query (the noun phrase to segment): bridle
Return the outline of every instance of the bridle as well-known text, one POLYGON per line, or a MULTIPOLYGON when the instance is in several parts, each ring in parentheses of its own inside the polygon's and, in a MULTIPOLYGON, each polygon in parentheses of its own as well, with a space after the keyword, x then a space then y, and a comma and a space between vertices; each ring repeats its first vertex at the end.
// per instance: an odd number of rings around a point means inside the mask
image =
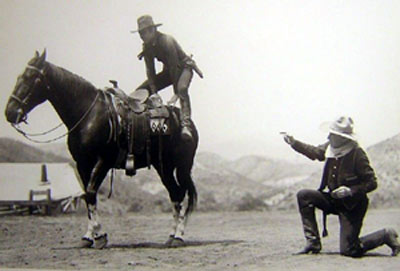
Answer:
MULTIPOLYGON (((29 100, 32 95, 33 91, 29 91, 26 96, 22 99, 14 94, 10 94, 10 98, 14 100, 20 105, 20 109, 22 110, 22 121, 26 123, 27 116, 26 111, 26 106, 28 106, 28 104, 29 100)), ((43 80, 43 81, 46 85, 45 86, 49 91, 50 89, 50 85, 49 85, 45 75, 44 68, 40 69, 36 67, 31 65, 27 65, 26 69, 30 69, 35 71, 37 72, 39 76, 35 79, 34 83, 34 87, 35 86, 43 80), (41 75, 42 79, 39 79, 41 75)), ((27 86, 27 85, 24 81, 22 84, 27 86)))
MULTIPOLYGON (((30 138, 30 137, 37 136, 45 135, 57 129, 63 125, 62 122, 55 127, 47 131, 39 133, 32 133, 34 134, 27 133, 18 127, 18 124, 12 124, 13 128, 22 135, 29 140, 36 143, 50 143, 62 138, 68 135, 77 128, 80 123, 85 119, 94 106, 99 96, 100 92, 99 90, 91 105, 78 121, 74 124, 72 128, 65 133, 61 135, 49 140, 41 141, 30 138)), ((27 95, 22 99, 17 96, 13 94, 10 95, 10 99, 17 101, 20 106, 21 111, 22 109, 22 121, 26 123, 27 116, 25 108, 28 104, 29 100, 32 95, 32 91, 29 91, 27 95)), ((26 69, 30 69, 38 72, 39 76, 35 80, 34 85, 38 84, 43 80, 47 89, 50 90, 51 88, 45 73, 44 68, 40 69, 36 67, 31 65, 27 65, 26 69)), ((22 84, 27 85, 24 81, 22 84)))

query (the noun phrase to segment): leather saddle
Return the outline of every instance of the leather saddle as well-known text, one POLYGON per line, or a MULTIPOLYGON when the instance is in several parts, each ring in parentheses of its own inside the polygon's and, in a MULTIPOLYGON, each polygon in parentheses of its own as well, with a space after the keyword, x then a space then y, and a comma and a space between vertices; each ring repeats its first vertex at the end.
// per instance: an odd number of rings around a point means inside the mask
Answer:
MULTIPOLYGON (((120 153, 117 164, 121 164, 125 160, 125 165, 126 175, 132 176, 136 174, 135 161, 135 157, 142 154, 146 150, 147 162, 148 167, 150 167, 150 138, 153 136, 161 136, 170 135, 170 112, 163 102, 161 98, 158 94, 149 95, 149 92, 145 89, 140 89, 136 90, 128 96, 118 86, 116 81, 110 80, 113 85, 113 88, 106 88, 106 92, 112 94, 111 100, 113 111, 117 114, 110 114, 118 117, 112 117, 113 129, 118 136, 114 136, 120 147, 120 153)), ((122 165, 116 166, 122 169, 122 165)))
POLYGON ((118 85, 117 81, 113 80, 109 80, 109 82, 113 84, 113 87, 107 87, 106 86, 105 91, 110 93, 119 99, 123 103, 131 110, 136 113, 141 113, 145 111, 146 107, 145 103, 149 96, 149 94, 147 90, 146 89, 142 89, 135 91, 130 95, 129 96, 125 94, 125 92, 121 90, 118 86, 118 85))

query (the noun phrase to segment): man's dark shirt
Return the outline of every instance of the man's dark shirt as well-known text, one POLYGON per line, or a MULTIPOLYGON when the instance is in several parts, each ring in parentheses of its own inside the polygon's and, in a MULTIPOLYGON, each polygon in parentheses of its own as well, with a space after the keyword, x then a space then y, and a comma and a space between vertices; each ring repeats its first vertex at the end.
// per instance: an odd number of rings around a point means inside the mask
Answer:
POLYGON ((186 54, 181 47, 173 37, 157 31, 156 34, 155 41, 151 44, 143 44, 143 55, 145 60, 147 77, 148 78, 150 87, 155 91, 155 86, 154 82, 156 73, 155 74, 155 69, 154 58, 163 63, 163 71, 168 71, 171 81, 175 88, 176 86, 183 68, 185 59, 188 59, 186 54))

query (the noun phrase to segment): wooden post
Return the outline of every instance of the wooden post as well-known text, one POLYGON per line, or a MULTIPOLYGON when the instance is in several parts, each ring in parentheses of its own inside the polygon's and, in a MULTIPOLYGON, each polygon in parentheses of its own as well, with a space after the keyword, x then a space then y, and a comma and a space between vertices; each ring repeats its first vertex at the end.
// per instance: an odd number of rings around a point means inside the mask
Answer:
MULTIPOLYGON (((33 190, 30 190, 29 195, 29 201, 32 202, 33 200, 34 193, 33 190)), ((29 214, 32 215, 33 213, 33 206, 29 206, 29 214)))
POLYGON ((51 213, 51 190, 49 189, 47 189, 47 200, 46 211, 46 215, 50 215, 51 213))
POLYGON ((45 164, 42 164, 41 171, 41 184, 46 184, 48 183, 47 174, 47 168, 45 164))

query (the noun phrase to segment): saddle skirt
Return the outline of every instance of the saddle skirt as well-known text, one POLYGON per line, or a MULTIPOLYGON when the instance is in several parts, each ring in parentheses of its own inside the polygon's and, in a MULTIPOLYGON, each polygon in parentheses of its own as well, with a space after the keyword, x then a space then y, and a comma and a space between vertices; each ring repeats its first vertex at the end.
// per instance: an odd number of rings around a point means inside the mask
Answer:
POLYGON ((121 149, 120 159, 121 164, 129 150, 129 145, 132 144, 133 156, 142 155, 148 146, 152 136, 167 136, 171 135, 171 121, 177 122, 176 126, 180 126, 177 114, 171 109, 164 105, 161 98, 158 94, 154 94, 149 97, 147 92, 141 91, 135 95, 122 95, 112 87, 111 90, 106 88, 105 94, 110 113, 110 124, 112 132, 112 137, 121 149))

